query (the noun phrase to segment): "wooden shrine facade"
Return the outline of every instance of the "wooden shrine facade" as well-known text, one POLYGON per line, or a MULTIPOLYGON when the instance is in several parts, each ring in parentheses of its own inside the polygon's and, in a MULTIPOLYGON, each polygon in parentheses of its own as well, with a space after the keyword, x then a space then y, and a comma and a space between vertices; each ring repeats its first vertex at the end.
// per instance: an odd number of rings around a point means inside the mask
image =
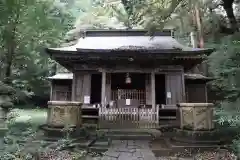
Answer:
MULTIPOLYGON (((113 77, 119 73, 112 73, 106 72, 105 99, 101 96, 102 92, 102 85, 104 88, 104 84, 101 83, 103 78, 101 72, 90 73, 80 74, 83 72, 78 72, 77 76, 81 76, 84 84, 83 86, 86 87, 81 90, 73 89, 76 88, 80 88, 73 85, 73 73, 60 73, 48 78, 51 79, 51 100, 59 101, 63 100, 66 101, 70 101, 74 99, 84 102, 84 95, 85 97, 85 101, 89 98, 90 102, 85 103, 89 105, 105 103, 105 105, 112 103, 112 107, 117 107, 118 104, 113 102, 125 103, 126 99, 134 99, 138 101, 134 104, 150 107, 153 102, 152 95, 154 95, 152 88, 153 87, 155 88, 155 105, 173 105, 182 102, 197 103, 204 102, 208 102, 207 93, 207 88, 206 83, 209 79, 199 74, 181 74, 182 73, 180 70, 178 75, 176 72, 154 72, 154 76, 152 76, 152 73, 140 73, 143 79, 141 79, 142 83, 145 83, 144 87, 137 89, 138 88, 124 89, 117 89, 111 86, 112 77, 113 77), (156 86, 152 86, 152 81, 155 81, 155 85, 156 86), (94 95, 90 92, 94 92, 97 94, 94 95), (75 94, 76 98, 71 96, 75 94), (91 95, 95 96, 95 100, 91 95), (77 95, 76 92, 80 92, 77 95), (95 91, 98 89, 100 91, 95 91), (99 81, 98 83, 95 81, 99 81), (158 79, 163 78, 165 79, 158 79)), ((127 75, 131 76, 137 73, 127 72, 129 74, 118 74, 120 75, 127 75)), ((122 77, 122 81, 126 81, 123 79, 126 76, 122 77)), ((78 84, 82 84, 79 81, 78 84)))
POLYGON ((99 114, 103 117, 109 117, 107 121, 103 121, 104 126, 114 125, 112 127, 120 126, 116 124, 123 124, 124 128, 127 124, 131 124, 130 128, 138 126, 154 127, 159 122, 159 108, 170 108, 179 103, 190 102, 207 103, 206 82, 210 79, 201 75, 187 73, 192 68, 203 61, 207 56, 213 52, 213 49, 192 48, 184 46, 176 41, 172 35, 172 31, 167 30, 162 32, 156 32, 153 37, 149 36, 145 30, 95 30, 80 33, 81 37, 78 40, 75 45, 59 48, 49 48, 45 50, 52 58, 72 73, 57 74, 50 78, 52 83, 51 101, 60 100, 75 101, 83 103, 83 107, 99 106, 99 114), (112 123, 113 119, 117 123, 112 123))
POLYGON ((67 47, 57 48, 49 48, 46 50, 49 55, 60 64, 72 72, 71 78, 55 79, 53 86, 61 83, 66 85, 61 89, 67 92, 56 97, 56 94, 52 94, 52 99, 63 99, 59 97, 62 97, 69 100, 82 102, 86 104, 100 103, 103 107, 107 105, 114 106, 123 106, 127 103, 133 104, 138 106, 143 105, 154 107, 159 104, 172 105, 179 103, 190 101, 197 102, 207 102, 206 87, 206 83, 209 79, 201 75, 187 74, 189 70, 204 60, 214 49, 208 49, 192 48, 184 46, 177 42, 172 36, 172 32, 168 30, 161 32, 157 32, 151 37, 147 35, 147 31, 141 30, 98 30, 96 31, 87 31, 81 34, 82 36, 75 45, 67 47), (67 79, 71 79, 70 83, 67 79))

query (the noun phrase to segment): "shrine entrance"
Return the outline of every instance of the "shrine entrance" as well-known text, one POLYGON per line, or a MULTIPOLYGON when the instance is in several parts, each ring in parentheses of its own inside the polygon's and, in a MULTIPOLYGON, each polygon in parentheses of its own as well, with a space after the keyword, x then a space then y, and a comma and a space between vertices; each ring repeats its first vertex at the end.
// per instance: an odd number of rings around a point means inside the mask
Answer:
POLYGON ((145 74, 131 73, 117 73, 115 74, 111 74, 111 100, 115 102, 116 102, 116 107, 119 108, 125 107, 132 108, 137 108, 145 104, 146 99, 145 86, 145 79, 146 75, 145 74))
POLYGON ((152 105, 146 103, 151 101, 151 91, 148 90, 151 85, 149 81, 149 74, 139 73, 111 73, 109 77, 110 77, 110 81, 108 80, 106 82, 111 82, 110 87, 111 95, 110 102, 106 106, 102 106, 99 108, 100 120, 100 128, 121 129, 148 128, 158 128, 158 106, 152 107, 152 105))

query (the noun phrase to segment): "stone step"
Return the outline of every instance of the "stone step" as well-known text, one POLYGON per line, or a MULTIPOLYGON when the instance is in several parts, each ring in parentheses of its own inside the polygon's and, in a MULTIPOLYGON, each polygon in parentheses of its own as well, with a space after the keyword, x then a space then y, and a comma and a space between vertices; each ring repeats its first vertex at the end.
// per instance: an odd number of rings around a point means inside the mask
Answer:
POLYGON ((68 147, 72 148, 76 147, 80 148, 84 148, 84 149, 88 147, 93 143, 94 143, 94 140, 78 140, 80 141, 75 141, 68 146, 68 147))
POLYGON ((195 140, 194 138, 188 137, 173 137, 171 140, 177 143, 178 141, 178 143, 187 144, 191 144, 195 145, 193 144, 204 145, 220 145, 221 143, 221 141, 219 140, 195 140))
POLYGON ((104 135, 104 137, 109 138, 113 140, 148 140, 157 139, 155 138, 161 136, 161 132, 155 129, 123 129, 119 130, 115 129, 116 130, 112 129, 108 130, 104 129, 106 130, 101 130, 98 132, 104 135))
POLYGON ((111 144, 111 140, 104 138, 106 139, 97 139, 88 147, 88 151, 91 152, 95 152, 100 153, 104 152, 108 150, 111 144))
POLYGON ((163 156, 170 156, 172 153, 172 149, 169 145, 166 140, 162 138, 163 139, 160 139, 156 140, 151 143, 151 148, 156 157, 163 156))
POLYGON ((220 147, 221 146, 215 145, 210 145, 196 144, 192 144, 177 142, 169 140, 171 139, 165 138, 164 139, 156 141, 155 140, 151 146, 153 152, 157 157, 162 156, 182 155, 188 155, 189 153, 189 156, 194 153, 196 153, 200 151, 213 150, 220 147))
POLYGON ((143 135, 135 134, 106 134, 105 136, 113 140, 152 140, 154 137, 152 135, 148 134, 141 134, 143 135))
POLYGON ((89 153, 90 152, 94 152, 101 153, 105 152, 110 148, 108 147, 96 146, 92 146, 88 148, 89 153))
POLYGON ((124 134, 122 133, 137 134, 147 134, 145 133, 151 134, 156 132, 160 132, 158 130, 154 129, 101 129, 97 132, 111 133, 115 133, 115 134, 119 133, 124 134))

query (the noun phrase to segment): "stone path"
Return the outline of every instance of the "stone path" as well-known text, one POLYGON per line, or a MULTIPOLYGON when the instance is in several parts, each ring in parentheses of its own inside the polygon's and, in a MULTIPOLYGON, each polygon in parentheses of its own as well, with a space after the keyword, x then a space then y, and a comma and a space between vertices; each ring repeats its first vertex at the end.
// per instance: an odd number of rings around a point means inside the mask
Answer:
POLYGON ((122 140, 124 141, 118 140, 114 140, 113 139, 112 144, 107 152, 105 152, 103 157, 101 157, 101 160, 157 160, 153 153, 149 147, 149 141, 135 140, 122 140))

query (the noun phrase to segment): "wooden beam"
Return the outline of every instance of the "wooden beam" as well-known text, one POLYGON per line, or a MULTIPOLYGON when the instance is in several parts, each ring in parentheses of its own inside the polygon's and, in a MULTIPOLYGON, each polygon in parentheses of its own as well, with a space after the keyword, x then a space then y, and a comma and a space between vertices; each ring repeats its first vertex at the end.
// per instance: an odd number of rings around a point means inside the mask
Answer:
POLYGON ((123 73, 127 72, 132 73, 151 73, 153 70, 154 68, 154 72, 158 73, 169 72, 175 72, 184 71, 183 66, 179 65, 161 65, 149 67, 144 68, 136 65, 120 65, 110 66, 104 65, 102 66, 90 64, 75 64, 74 66, 74 70, 90 72, 101 72, 101 69, 104 67, 106 72, 115 73, 119 73, 123 72, 123 73))

